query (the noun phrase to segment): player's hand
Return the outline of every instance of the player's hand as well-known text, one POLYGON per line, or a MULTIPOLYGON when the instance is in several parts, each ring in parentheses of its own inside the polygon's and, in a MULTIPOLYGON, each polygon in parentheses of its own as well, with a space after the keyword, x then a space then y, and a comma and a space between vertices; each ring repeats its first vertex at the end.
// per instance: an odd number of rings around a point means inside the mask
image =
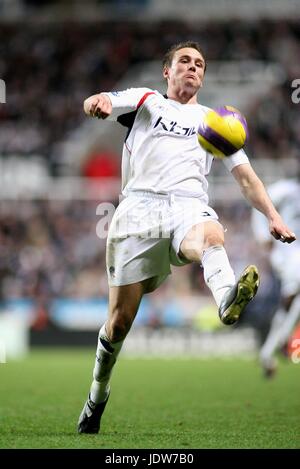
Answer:
POLYGON ((292 232, 283 222, 280 216, 274 220, 270 221, 270 232, 275 239, 280 241, 284 243, 289 243, 289 244, 295 241, 296 239, 295 233, 292 232))
POLYGON ((112 105, 111 101, 107 95, 103 94, 99 94, 91 96, 84 101, 84 112, 88 115, 94 117, 105 119, 106 118, 111 114, 112 110, 112 105))

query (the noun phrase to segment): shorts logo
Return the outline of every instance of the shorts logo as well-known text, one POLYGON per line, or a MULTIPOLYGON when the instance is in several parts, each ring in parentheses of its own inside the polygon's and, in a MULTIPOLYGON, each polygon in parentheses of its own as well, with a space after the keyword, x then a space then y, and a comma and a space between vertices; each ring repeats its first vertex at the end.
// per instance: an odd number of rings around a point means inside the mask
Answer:
POLYGON ((109 266, 109 272, 112 278, 113 277, 115 276, 115 267, 111 266, 110 268, 109 266))

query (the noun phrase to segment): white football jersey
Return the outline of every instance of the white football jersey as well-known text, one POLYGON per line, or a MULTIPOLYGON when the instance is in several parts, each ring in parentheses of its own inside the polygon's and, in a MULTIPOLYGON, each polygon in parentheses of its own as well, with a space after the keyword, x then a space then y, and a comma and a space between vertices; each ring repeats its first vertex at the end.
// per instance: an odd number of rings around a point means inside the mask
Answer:
MULTIPOLYGON (((124 142, 122 158, 122 193, 126 196, 129 192, 139 190, 167 194, 172 193, 196 197, 198 197, 208 204, 208 198, 207 194, 208 184, 206 177, 211 168, 213 156, 202 148, 198 142, 197 135, 197 130, 203 117, 210 108, 197 104, 183 104, 165 97, 157 91, 146 88, 133 88, 123 91, 110 92, 104 93, 111 99, 113 110, 108 119, 117 121, 128 128, 128 132, 124 142)), ((250 163, 243 149, 224 159, 224 163, 230 171, 239 164, 250 163)))

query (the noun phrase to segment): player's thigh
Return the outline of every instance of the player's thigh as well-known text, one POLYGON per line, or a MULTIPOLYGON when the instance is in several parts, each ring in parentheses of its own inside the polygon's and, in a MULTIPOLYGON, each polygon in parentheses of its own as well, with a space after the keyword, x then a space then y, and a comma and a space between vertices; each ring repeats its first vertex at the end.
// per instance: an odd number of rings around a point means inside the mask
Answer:
POLYGON ((224 244, 224 231, 222 225, 217 221, 206 221, 208 222, 199 223, 195 225, 188 231, 180 245, 180 255, 190 261, 201 262, 202 256, 203 251, 211 246, 222 245, 224 244))

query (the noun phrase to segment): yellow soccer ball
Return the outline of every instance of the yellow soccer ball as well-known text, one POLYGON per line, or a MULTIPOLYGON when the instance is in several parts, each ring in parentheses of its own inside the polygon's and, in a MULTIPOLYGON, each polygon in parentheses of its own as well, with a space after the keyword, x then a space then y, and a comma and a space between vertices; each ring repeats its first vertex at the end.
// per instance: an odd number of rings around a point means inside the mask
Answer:
POLYGON ((217 158, 223 158, 232 155, 240 149, 244 147, 248 137, 248 129, 246 120, 239 110, 231 106, 224 106, 222 107, 208 111, 204 118, 201 122, 198 129, 198 141, 203 148, 217 158))

